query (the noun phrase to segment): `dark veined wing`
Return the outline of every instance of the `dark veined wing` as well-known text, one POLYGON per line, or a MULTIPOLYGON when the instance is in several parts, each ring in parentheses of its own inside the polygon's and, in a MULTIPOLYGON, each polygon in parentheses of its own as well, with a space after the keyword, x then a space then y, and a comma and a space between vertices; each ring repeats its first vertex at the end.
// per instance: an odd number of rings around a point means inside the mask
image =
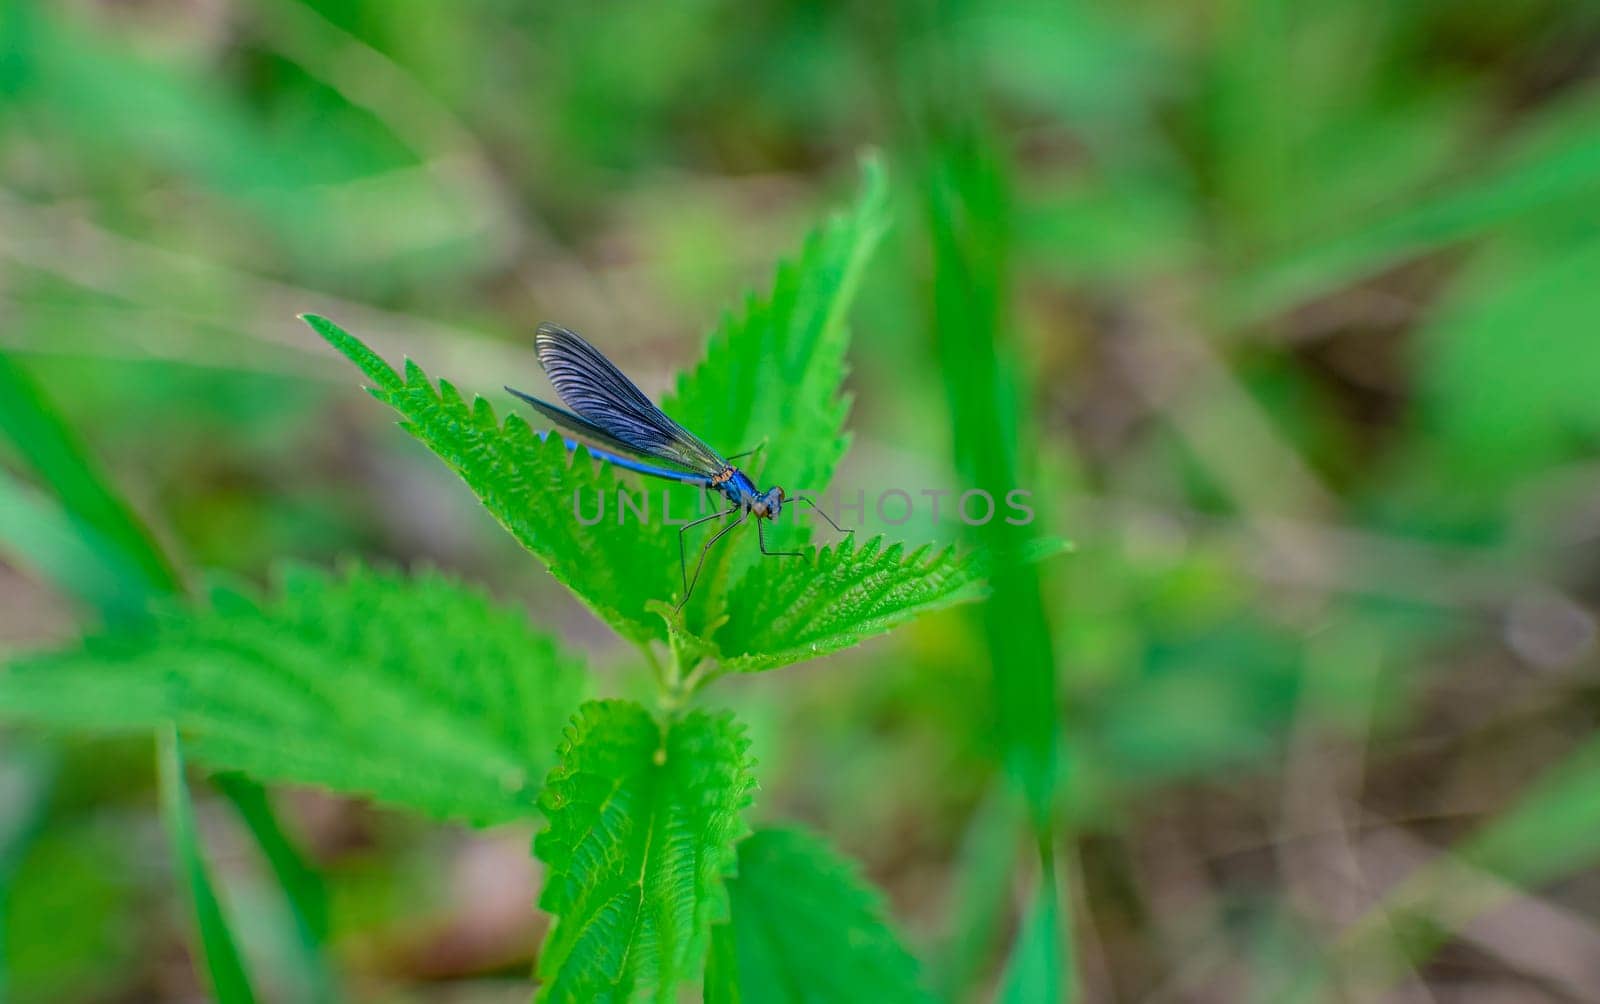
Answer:
POLYGON ((702 473, 699 468, 690 468, 670 458, 646 451, 619 439, 577 414, 506 385, 505 390, 528 404, 573 439, 616 455, 639 460, 662 469, 662 473, 671 472, 698 475, 702 473))
MULTIPOLYGON (((723 457, 660 410, 602 354, 573 331, 546 322, 538 327, 535 337, 535 353, 562 401, 582 420, 634 454, 668 462, 712 477, 729 466, 723 457)), ((542 413, 557 418, 543 408, 542 413)))

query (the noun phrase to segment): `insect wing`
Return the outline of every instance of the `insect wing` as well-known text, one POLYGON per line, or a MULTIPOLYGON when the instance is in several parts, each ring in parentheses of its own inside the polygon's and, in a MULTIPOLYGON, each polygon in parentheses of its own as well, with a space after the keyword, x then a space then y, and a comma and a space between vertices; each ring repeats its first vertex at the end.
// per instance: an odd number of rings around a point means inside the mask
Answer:
POLYGON ((712 477, 729 466, 723 457, 660 410, 624 375, 596 349, 572 331, 549 323, 540 325, 535 337, 536 354, 561 399, 578 417, 632 451, 712 477))
POLYGON ((530 405, 542 415, 575 440, 610 453, 662 466, 668 472, 701 475, 699 468, 689 468, 669 457, 641 449, 616 437, 593 423, 565 409, 508 386, 507 391, 530 405))

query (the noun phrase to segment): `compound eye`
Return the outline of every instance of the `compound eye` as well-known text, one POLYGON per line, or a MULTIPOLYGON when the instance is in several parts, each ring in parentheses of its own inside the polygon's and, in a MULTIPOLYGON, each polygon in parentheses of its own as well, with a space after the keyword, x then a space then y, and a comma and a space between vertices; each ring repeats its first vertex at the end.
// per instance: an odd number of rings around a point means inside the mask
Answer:
POLYGON ((785 500, 786 494, 783 488, 780 486, 774 489, 776 493, 777 500, 781 502, 785 500))

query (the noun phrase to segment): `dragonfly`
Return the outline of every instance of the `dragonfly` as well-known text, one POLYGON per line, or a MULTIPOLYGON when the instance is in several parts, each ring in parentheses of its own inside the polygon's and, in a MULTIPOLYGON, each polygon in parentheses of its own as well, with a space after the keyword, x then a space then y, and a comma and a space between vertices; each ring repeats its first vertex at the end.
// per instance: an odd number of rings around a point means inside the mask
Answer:
POLYGON ((681 610, 691 594, 713 545, 749 519, 756 523, 761 554, 774 557, 801 556, 802 552, 769 550, 764 535, 764 522, 777 519, 786 503, 809 505, 841 534, 850 534, 805 495, 790 497, 778 485, 761 492, 749 476, 729 462, 757 451, 750 450, 727 459, 662 411, 602 353, 572 330, 547 322, 538 326, 534 340, 535 354, 565 408, 508 386, 504 389, 531 406, 560 430, 569 451, 583 444, 593 456, 619 468, 720 493, 729 508, 688 522, 679 528, 678 539, 683 590, 675 611, 681 610), (692 577, 688 571, 684 533, 711 520, 735 517, 703 543, 692 577))

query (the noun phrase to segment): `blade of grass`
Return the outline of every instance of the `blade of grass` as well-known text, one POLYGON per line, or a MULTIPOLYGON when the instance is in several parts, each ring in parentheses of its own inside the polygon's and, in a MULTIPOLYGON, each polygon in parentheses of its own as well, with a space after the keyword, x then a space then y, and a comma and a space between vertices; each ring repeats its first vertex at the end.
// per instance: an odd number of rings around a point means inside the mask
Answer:
MULTIPOLYGON (((1000 499, 1021 483, 1019 458, 1022 417, 1019 370, 1003 332, 1009 237, 1006 170, 997 152, 976 136, 950 140, 934 151, 926 172, 924 196, 934 254, 932 326, 950 410, 956 464, 967 484, 1000 499)), ((995 519, 976 529, 979 542, 994 556, 992 597, 983 609, 986 637, 991 655, 1002 750, 1007 768, 1026 796, 1037 830, 1048 831, 1055 779, 1056 695, 1052 646, 1036 570, 1021 558, 1034 534, 1031 528, 995 519)))
MULTIPOLYGON (((94 609, 109 623, 147 617, 149 599, 182 592, 182 580, 151 534, 101 472, 41 388, 6 354, 0 351, 0 435, 9 439, 24 462, 56 496, 56 505, 0 472, 0 543, 24 554, 60 587, 94 609)), ((296 919, 296 944, 309 932, 326 933, 320 880, 284 839, 259 786, 241 778, 222 793, 233 804, 280 881, 286 873, 295 872, 298 881, 280 885, 296 919)), ((330 985, 320 949, 305 958, 308 967, 302 975, 306 986, 325 988, 330 985)))
POLYGON ((941 999, 952 1001, 967 1000, 974 982, 995 949, 1010 897, 1008 878, 1018 863, 1019 839, 1025 831, 1025 820, 1016 800, 996 783, 971 820, 957 858, 953 931, 937 957, 934 983, 941 999))
MULTIPOLYGON (((47 815, 49 799, 60 760, 56 750, 42 743, 8 736, 5 757, 0 763, 0 944, 10 944, 7 934, 7 926, 17 914, 10 901, 16 875, 47 815)), ((12 963, 5 952, 0 952, 0 1000, 9 1000, 9 977, 12 963)))
POLYGON ((1041 881, 1023 928, 1014 945, 1003 975, 998 1000, 1006 1004, 1026 1004, 1067 999, 1071 992, 1070 984, 1064 984, 1070 960, 1063 958, 1058 901, 1051 876, 1047 873, 1041 876, 1041 881))
POLYGON ((189 888, 212 990, 220 1004, 252 1004, 255 999, 241 958, 227 924, 200 849, 197 823, 185 775, 181 745, 175 729, 165 729, 158 741, 158 772, 163 817, 172 840, 178 865, 189 888))
MULTIPOLYGON (((932 331, 945 382, 956 465, 966 483, 999 499, 1020 485, 1023 419, 1020 368, 1005 334, 1010 240, 1009 174, 1001 156, 976 126, 958 126, 930 149, 924 168, 923 199, 933 254, 932 331)), ((990 658, 997 734, 1003 763, 1027 806, 1039 847, 1042 876, 1054 875, 1053 810, 1057 745, 1055 660, 1039 577, 1034 567, 1022 559, 1035 532, 1029 527, 993 519, 976 529, 975 539, 993 555, 992 594, 981 613, 990 658)), ((1042 882, 1026 938, 1046 939, 1059 951, 1061 922, 1053 882, 1042 882)), ((1061 975, 1058 988, 1070 998, 1076 982, 1069 973, 1061 975)), ((1037 943, 1018 946, 1032 954, 1037 943)))
MULTIPOLYGON (((1537 779, 1520 801, 1446 854, 1417 869, 1347 930, 1332 952, 1337 971, 1359 975, 1365 988, 1373 992, 1429 959, 1475 918, 1495 908, 1520 889, 1531 889, 1594 866, 1600 854, 1600 740, 1589 740, 1537 779), (1498 881, 1472 881, 1463 876, 1489 875, 1498 881)), ((1301 999, 1314 999, 1326 975, 1310 974, 1297 989, 1301 999)))
POLYGON ((1587 199, 1600 177, 1600 129, 1595 126, 1595 98, 1588 94, 1555 106, 1490 155, 1467 178, 1429 197, 1411 201, 1398 211, 1375 220, 1359 221, 1351 230, 1274 259, 1257 270, 1241 275, 1224 293, 1220 320, 1236 326, 1260 321, 1412 257, 1507 226, 1535 212, 1587 199))
POLYGON ((111 622, 127 622, 142 615, 147 594, 140 584, 140 572, 121 559, 121 553, 84 525, 74 522, 58 503, 0 468, 0 551, 8 553, 111 622))
POLYGON ((330 1004, 340 997, 323 953, 323 947, 329 935, 328 895, 319 873, 308 864, 283 830, 262 785, 239 774, 229 772, 216 775, 213 782, 243 820, 259 846, 280 887, 288 899, 298 939, 295 944, 299 963, 298 972, 307 999, 315 1004, 330 1004))
POLYGON ((130 508, 109 486, 74 435, 31 378, 5 354, 0 351, 0 433, 9 438, 25 462, 55 491, 73 521, 91 529, 139 572, 152 592, 176 592, 179 577, 130 508))

